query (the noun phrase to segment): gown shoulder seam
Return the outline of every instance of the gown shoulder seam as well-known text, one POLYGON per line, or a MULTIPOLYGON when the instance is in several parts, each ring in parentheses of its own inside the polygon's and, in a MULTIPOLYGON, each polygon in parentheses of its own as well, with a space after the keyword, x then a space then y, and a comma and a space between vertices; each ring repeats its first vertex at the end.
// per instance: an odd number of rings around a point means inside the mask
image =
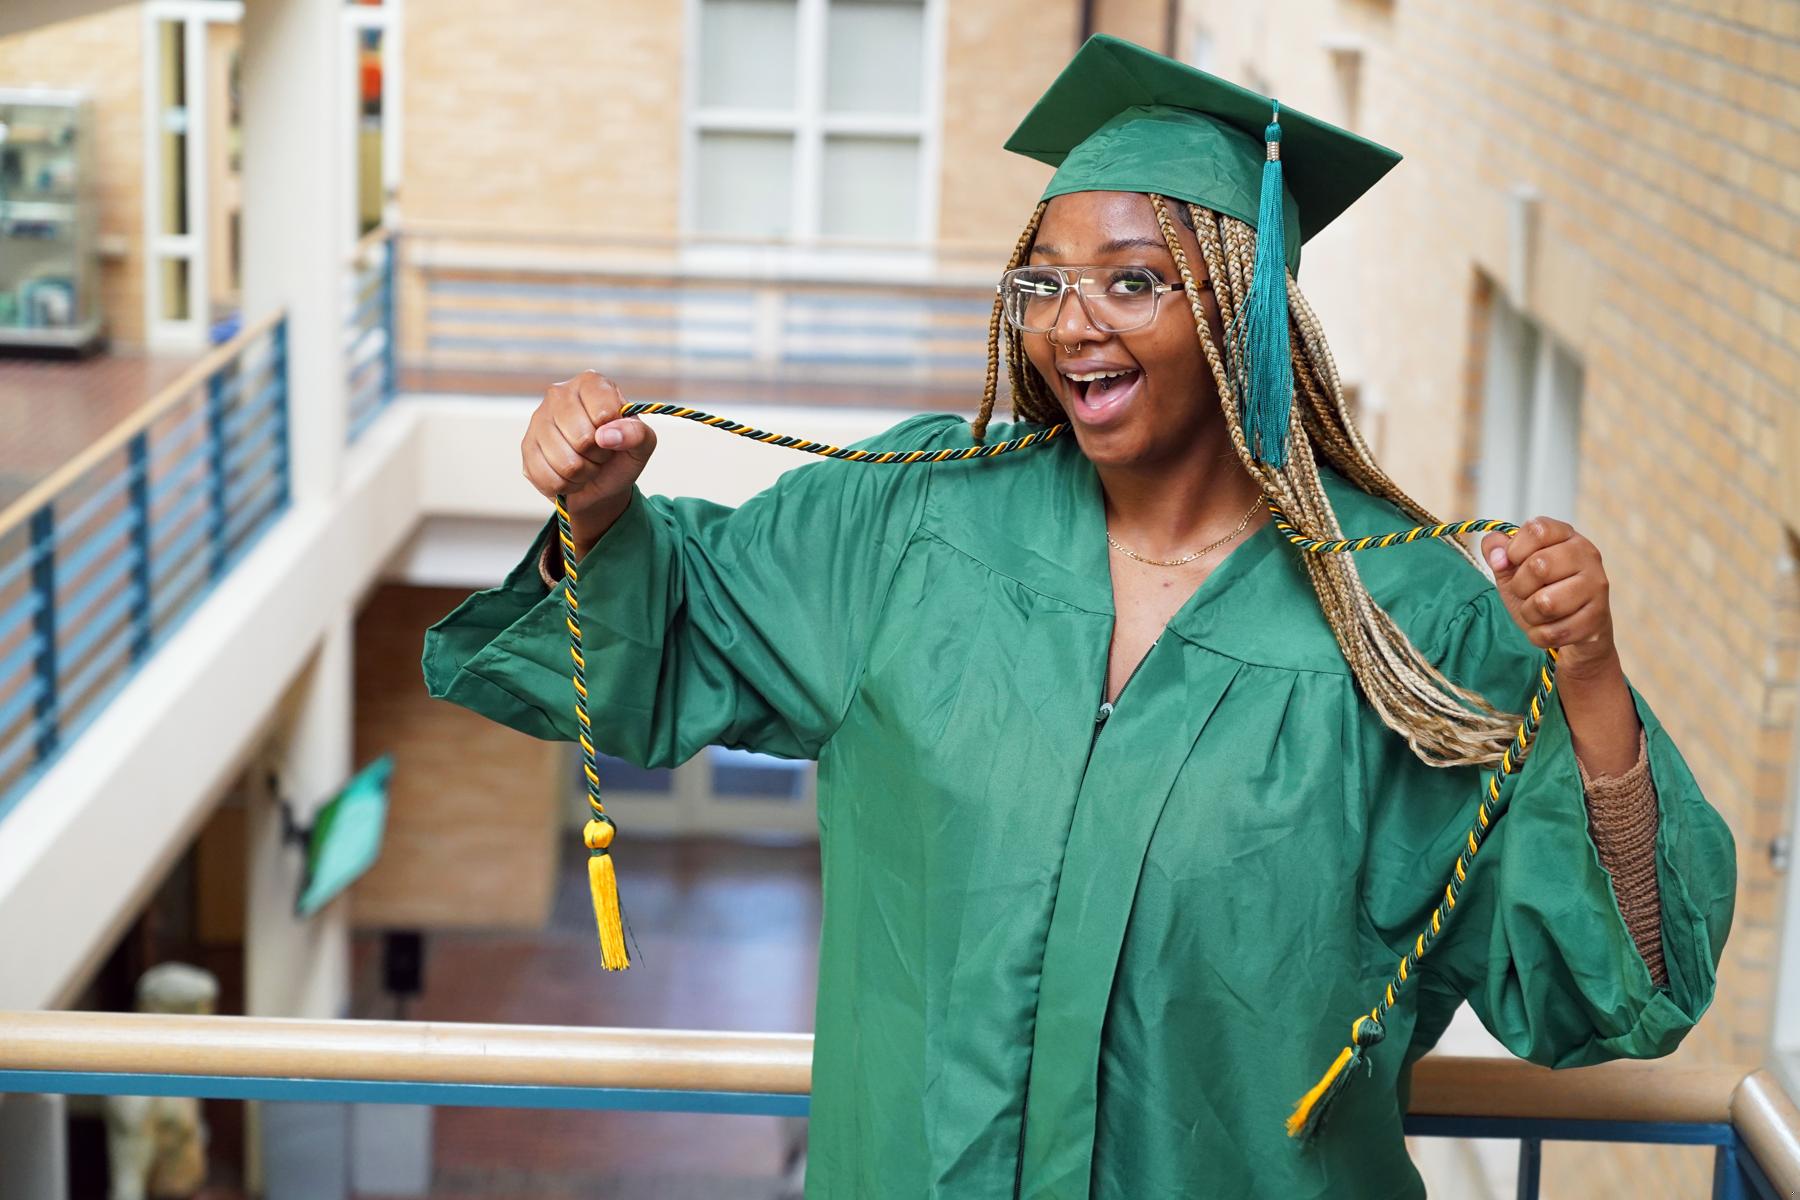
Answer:
POLYGON ((888 566, 872 618, 869 635, 859 649, 855 671, 846 688, 841 708, 830 728, 820 741, 820 750, 832 741, 847 720, 859 694, 868 668, 875 631, 888 609, 899 572, 923 526, 923 520, 936 464, 926 463, 916 470, 921 482, 912 500, 913 510, 904 535, 898 540, 899 548, 888 566))
POLYGON ((1037 596, 1090 615, 1105 616, 1109 614, 1070 599, 1066 596, 1048 590, 994 564, 939 528, 921 520, 915 527, 917 534, 930 538, 981 567, 992 574, 1009 581, 1037 596))

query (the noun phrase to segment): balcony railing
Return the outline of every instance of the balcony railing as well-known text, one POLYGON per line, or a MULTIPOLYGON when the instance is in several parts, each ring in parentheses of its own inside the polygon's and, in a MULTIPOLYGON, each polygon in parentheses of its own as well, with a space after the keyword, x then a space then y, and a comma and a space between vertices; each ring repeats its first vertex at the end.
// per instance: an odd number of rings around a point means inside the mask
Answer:
POLYGON ((214 351, 80 455, 0 512, 0 816, 4 814, 108 702, 117 690, 284 509, 290 496, 285 321, 278 313, 257 323, 214 351))
MULTIPOLYGON (((0 1014, 0 1093, 171 1095, 268 1100, 794 1115, 807 1113, 812 1043, 810 1036, 436 1023, 332 1021, 35 1012, 0 1014)), ((1716 1150, 1712 1196, 1719 1200, 1785 1200, 1800 1194, 1800 1112, 1769 1071, 1682 1065, 1675 1061, 1625 1062, 1554 1072, 1519 1061, 1427 1056, 1414 1067, 1408 1135, 1519 1139, 1521 1145, 1520 1198, 1536 1200, 1541 1147, 1544 1141, 1601 1141, 1714 1146, 1716 1150)))
POLYGON ((347 440, 353 442, 394 398, 397 390, 397 348, 395 336, 395 294, 397 242, 391 230, 382 226, 360 240, 352 253, 347 281, 349 292, 345 336, 347 416, 347 440))
POLYGON ((703 245, 685 239, 581 239, 408 225, 401 272, 409 299, 404 364, 440 379, 495 373, 553 379, 589 364, 630 380, 686 379, 728 384, 849 384, 910 389, 979 389, 985 367, 985 342, 1003 248, 836 246, 809 271, 792 266, 795 255, 808 249, 790 244, 703 245))

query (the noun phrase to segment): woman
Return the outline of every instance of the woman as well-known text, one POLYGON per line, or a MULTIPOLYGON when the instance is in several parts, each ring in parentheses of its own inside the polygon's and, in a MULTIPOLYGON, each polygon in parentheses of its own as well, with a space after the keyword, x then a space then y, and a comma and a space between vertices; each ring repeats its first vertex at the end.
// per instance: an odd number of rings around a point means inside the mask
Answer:
MULTIPOLYGON (((796 470, 740 508, 644 497, 634 486, 656 438, 592 372, 549 389, 522 443, 525 474, 547 496, 566 495, 580 568, 588 685, 600 749, 646 766, 680 763, 711 742, 817 760, 825 899, 807 1194, 828 1197, 1420 1197, 1401 1134, 1408 1072, 1464 998, 1514 1054, 1558 1067, 1669 1053, 1710 1003, 1735 884, 1732 837, 1619 667, 1599 552, 1567 524, 1541 519, 1482 543, 1500 586, 1439 541, 1347 557, 1301 556, 1275 530, 1259 498, 1266 490, 1308 534, 1376 534, 1432 519, 1374 464, 1350 422, 1323 334, 1297 291, 1276 309, 1295 386, 1287 419, 1256 409, 1255 285, 1298 264, 1298 245, 1394 162, 1389 152, 1284 110, 1285 171, 1264 165, 1262 97, 1104 36, 1086 45, 1009 143, 1060 167, 1009 263, 990 331, 988 386, 973 438, 993 441, 1067 421, 1073 435, 995 459, 898 467, 828 462, 796 470), (1545 646, 1562 646, 1560 684, 1505 815, 1468 871, 1456 911, 1357 1053, 1369 1076, 1344 1090, 1316 1140, 1290 1140, 1281 1124, 1432 919, 1466 838, 1483 776, 1510 739, 1545 646), (1003 339, 1019 426, 989 429, 1003 339)), ((431 691, 541 737, 574 737, 553 523, 500 587, 472 597, 430 632, 424 663, 431 691)), ((872 441, 895 450, 971 444, 962 418, 926 415, 872 441)))

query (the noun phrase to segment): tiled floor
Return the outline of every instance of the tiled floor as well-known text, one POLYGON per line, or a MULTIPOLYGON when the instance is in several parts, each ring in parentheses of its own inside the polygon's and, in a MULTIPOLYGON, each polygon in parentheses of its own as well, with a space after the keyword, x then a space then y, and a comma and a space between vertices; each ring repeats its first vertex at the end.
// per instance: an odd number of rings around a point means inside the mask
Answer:
MULTIPOLYGON (((550 927, 538 934, 436 934, 427 943, 424 993, 406 1007, 412 1019, 766 1031, 811 1030, 820 913, 817 848, 744 846, 720 841, 639 841, 619 848, 622 898, 637 946, 631 970, 613 975, 601 970, 581 852, 568 854, 550 927)), ((786 1153, 804 1125, 779 1118, 444 1108, 435 1114, 434 1200, 566 1200, 600 1196, 613 1200, 775 1200, 786 1153)), ((358 1016, 392 1017, 393 1001, 379 993, 379 940, 365 935, 357 943, 358 1016)))
POLYGON ((80 360, 0 356, 0 508, 65 463, 177 377, 193 359, 119 351, 80 360))

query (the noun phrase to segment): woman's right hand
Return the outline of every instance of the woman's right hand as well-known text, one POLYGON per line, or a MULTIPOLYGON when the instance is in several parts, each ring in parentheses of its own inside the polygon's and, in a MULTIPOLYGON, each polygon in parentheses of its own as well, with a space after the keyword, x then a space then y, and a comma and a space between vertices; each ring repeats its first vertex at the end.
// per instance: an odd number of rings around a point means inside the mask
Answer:
POLYGON ((585 553, 628 505, 632 489, 656 447, 656 433, 641 419, 618 417, 624 400, 615 384, 595 371, 586 369, 574 377, 551 386, 530 419, 521 446, 523 473, 532 486, 553 503, 557 494, 563 495, 578 547, 585 553))

